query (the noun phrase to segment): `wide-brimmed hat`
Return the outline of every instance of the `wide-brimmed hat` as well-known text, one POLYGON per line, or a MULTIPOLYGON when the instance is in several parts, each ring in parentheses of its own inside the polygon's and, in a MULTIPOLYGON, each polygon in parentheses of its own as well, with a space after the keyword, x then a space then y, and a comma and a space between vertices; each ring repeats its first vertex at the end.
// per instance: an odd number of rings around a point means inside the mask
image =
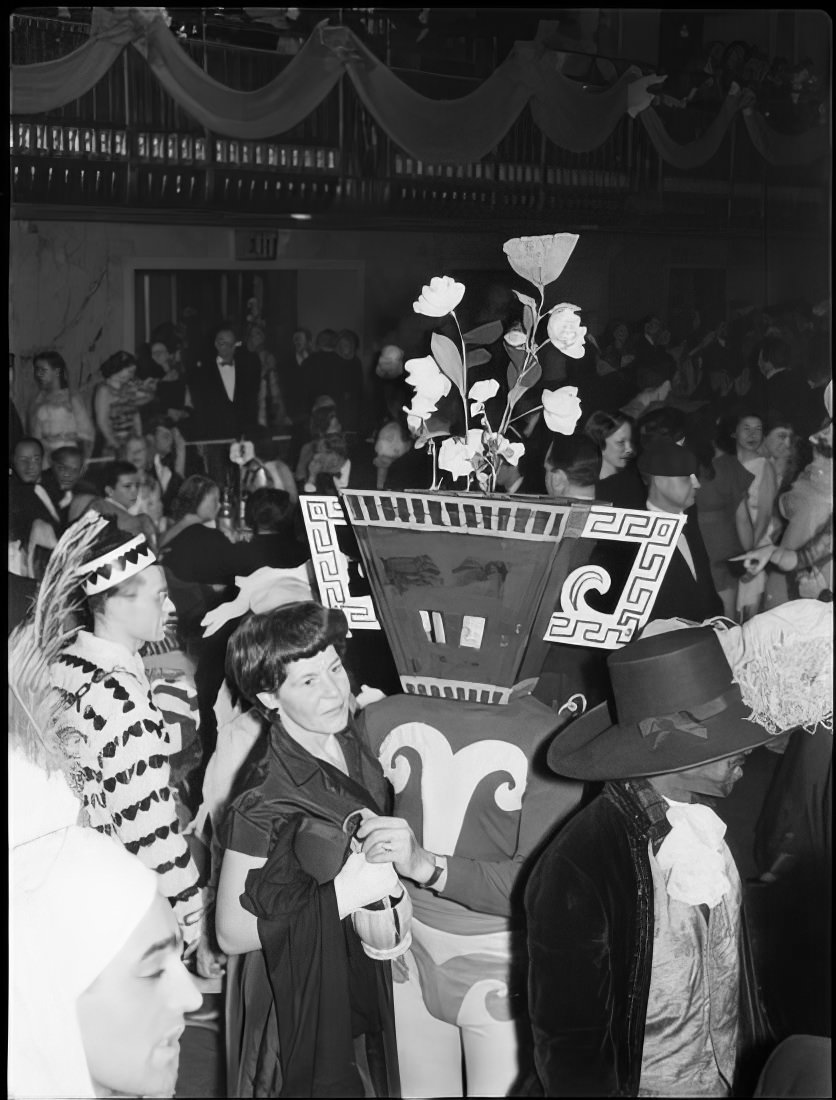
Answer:
POLYGON ((615 715, 606 701, 576 720, 555 738, 548 752, 548 765, 560 775, 578 779, 603 780, 654 776, 680 771, 749 750, 769 741, 771 734, 749 718, 751 710, 744 702, 720 643, 711 627, 678 630, 636 641, 611 654, 607 662, 613 691, 615 715))

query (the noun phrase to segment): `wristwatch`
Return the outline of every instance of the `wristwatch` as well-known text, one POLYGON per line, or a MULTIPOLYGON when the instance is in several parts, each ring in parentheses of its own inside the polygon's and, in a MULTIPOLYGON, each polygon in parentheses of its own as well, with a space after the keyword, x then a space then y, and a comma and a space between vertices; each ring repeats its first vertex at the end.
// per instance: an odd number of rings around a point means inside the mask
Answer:
POLYGON ((420 885, 426 888, 432 888, 438 882, 447 867, 440 857, 434 855, 433 858, 435 863, 435 867, 429 878, 420 885))

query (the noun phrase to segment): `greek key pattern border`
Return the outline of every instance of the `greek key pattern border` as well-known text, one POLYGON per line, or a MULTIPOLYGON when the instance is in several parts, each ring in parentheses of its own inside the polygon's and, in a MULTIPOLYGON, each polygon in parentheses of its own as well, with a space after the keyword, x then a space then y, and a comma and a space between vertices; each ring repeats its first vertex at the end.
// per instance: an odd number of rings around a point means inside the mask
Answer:
POLYGON ((328 496, 300 495, 300 503, 311 552, 311 558, 321 603, 326 607, 342 610, 346 616, 350 629, 381 629, 370 596, 352 597, 349 592, 349 578, 346 558, 339 546, 336 528, 349 525, 339 498, 328 496))
POLYGON ((604 569, 593 565, 582 566, 567 576, 560 593, 560 610, 553 614, 544 637, 546 641, 577 644, 595 648, 616 649, 626 644, 647 622, 686 520, 684 515, 608 507, 595 505, 590 511, 580 537, 596 540, 639 544, 638 554, 614 612, 603 614, 589 607, 584 597, 592 590, 606 593, 612 581, 604 569))

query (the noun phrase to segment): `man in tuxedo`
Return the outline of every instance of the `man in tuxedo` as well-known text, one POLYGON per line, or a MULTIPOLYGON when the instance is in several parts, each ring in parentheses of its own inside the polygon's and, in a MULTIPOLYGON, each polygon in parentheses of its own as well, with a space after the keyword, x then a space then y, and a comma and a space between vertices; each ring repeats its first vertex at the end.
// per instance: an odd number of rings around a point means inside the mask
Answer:
POLYGON ((37 519, 54 529, 56 536, 61 528, 61 520, 57 509, 42 482, 44 450, 39 440, 24 436, 17 443, 12 453, 12 471, 9 481, 9 517, 10 527, 26 547, 28 543, 33 524, 37 519))
MULTIPOLYGON (((243 348, 234 323, 225 321, 215 330, 212 348, 199 359, 187 378, 194 411, 189 430, 194 440, 229 440, 251 435, 258 423, 258 399, 260 380, 260 362, 257 355, 243 348)), ((208 448, 208 471, 210 476, 223 483, 226 474, 228 445, 208 448)))
MULTIPOLYGON (((723 614, 723 606, 712 579, 709 559, 698 525, 694 502, 699 483, 697 476, 698 461, 691 451, 665 437, 656 437, 649 441, 637 463, 639 472, 647 487, 646 510, 686 514, 687 520, 651 611, 651 619, 683 618, 695 622, 701 622, 710 617, 723 614)), ((589 605, 611 614, 627 579, 633 557, 624 544, 604 542, 598 545, 590 558, 590 563, 601 565, 611 576, 613 583, 606 597, 594 595, 588 598, 589 605)))

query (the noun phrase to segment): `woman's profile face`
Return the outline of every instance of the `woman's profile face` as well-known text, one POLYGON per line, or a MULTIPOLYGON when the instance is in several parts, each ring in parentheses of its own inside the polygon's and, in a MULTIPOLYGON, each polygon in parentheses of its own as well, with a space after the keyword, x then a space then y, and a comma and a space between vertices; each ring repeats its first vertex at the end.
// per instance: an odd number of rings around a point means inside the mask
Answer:
POLYGON ((602 452, 602 458, 612 466, 618 469, 624 468, 633 454, 632 441, 632 429, 630 423, 624 423, 605 440, 602 452))
POLYGON ((220 504, 220 493, 218 487, 213 487, 208 491, 199 504, 196 509, 196 515, 205 522, 209 522, 215 519, 219 510, 220 504))
POLYGON ((791 453, 793 438, 792 428, 780 426, 772 429, 763 439, 764 449, 769 456, 775 459, 785 459, 791 453))
POLYGON ((167 455, 172 451, 174 442, 174 437, 170 429, 164 426, 160 426, 155 429, 154 438, 155 450, 161 456, 167 455))
POLYGON ((159 895, 117 955, 77 1000, 77 1013, 88 1066, 98 1096, 113 1092, 131 1096, 173 1096, 176 1083, 185 1013, 197 1010, 203 999, 180 959, 182 940, 171 906, 159 895))
POLYGON ((174 357, 165 344, 161 342, 156 342, 151 345, 150 352, 152 360, 165 371, 169 370, 173 362, 174 357))
POLYGON ((128 383, 134 378, 136 371, 136 364, 131 364, 123 368, 112 375, 107 379, 107 383, 114 389, 120 389, 128 383))
POLYGON ((348 722, 350 690, 349 680, 341 659, 335 648, 331 646, 309 658, 302 658, 289 664, 286 671, 286 678, 275 697, 283 720, 292 728, 296 726, 308 732, 329 735, 342 731, 348 722))

